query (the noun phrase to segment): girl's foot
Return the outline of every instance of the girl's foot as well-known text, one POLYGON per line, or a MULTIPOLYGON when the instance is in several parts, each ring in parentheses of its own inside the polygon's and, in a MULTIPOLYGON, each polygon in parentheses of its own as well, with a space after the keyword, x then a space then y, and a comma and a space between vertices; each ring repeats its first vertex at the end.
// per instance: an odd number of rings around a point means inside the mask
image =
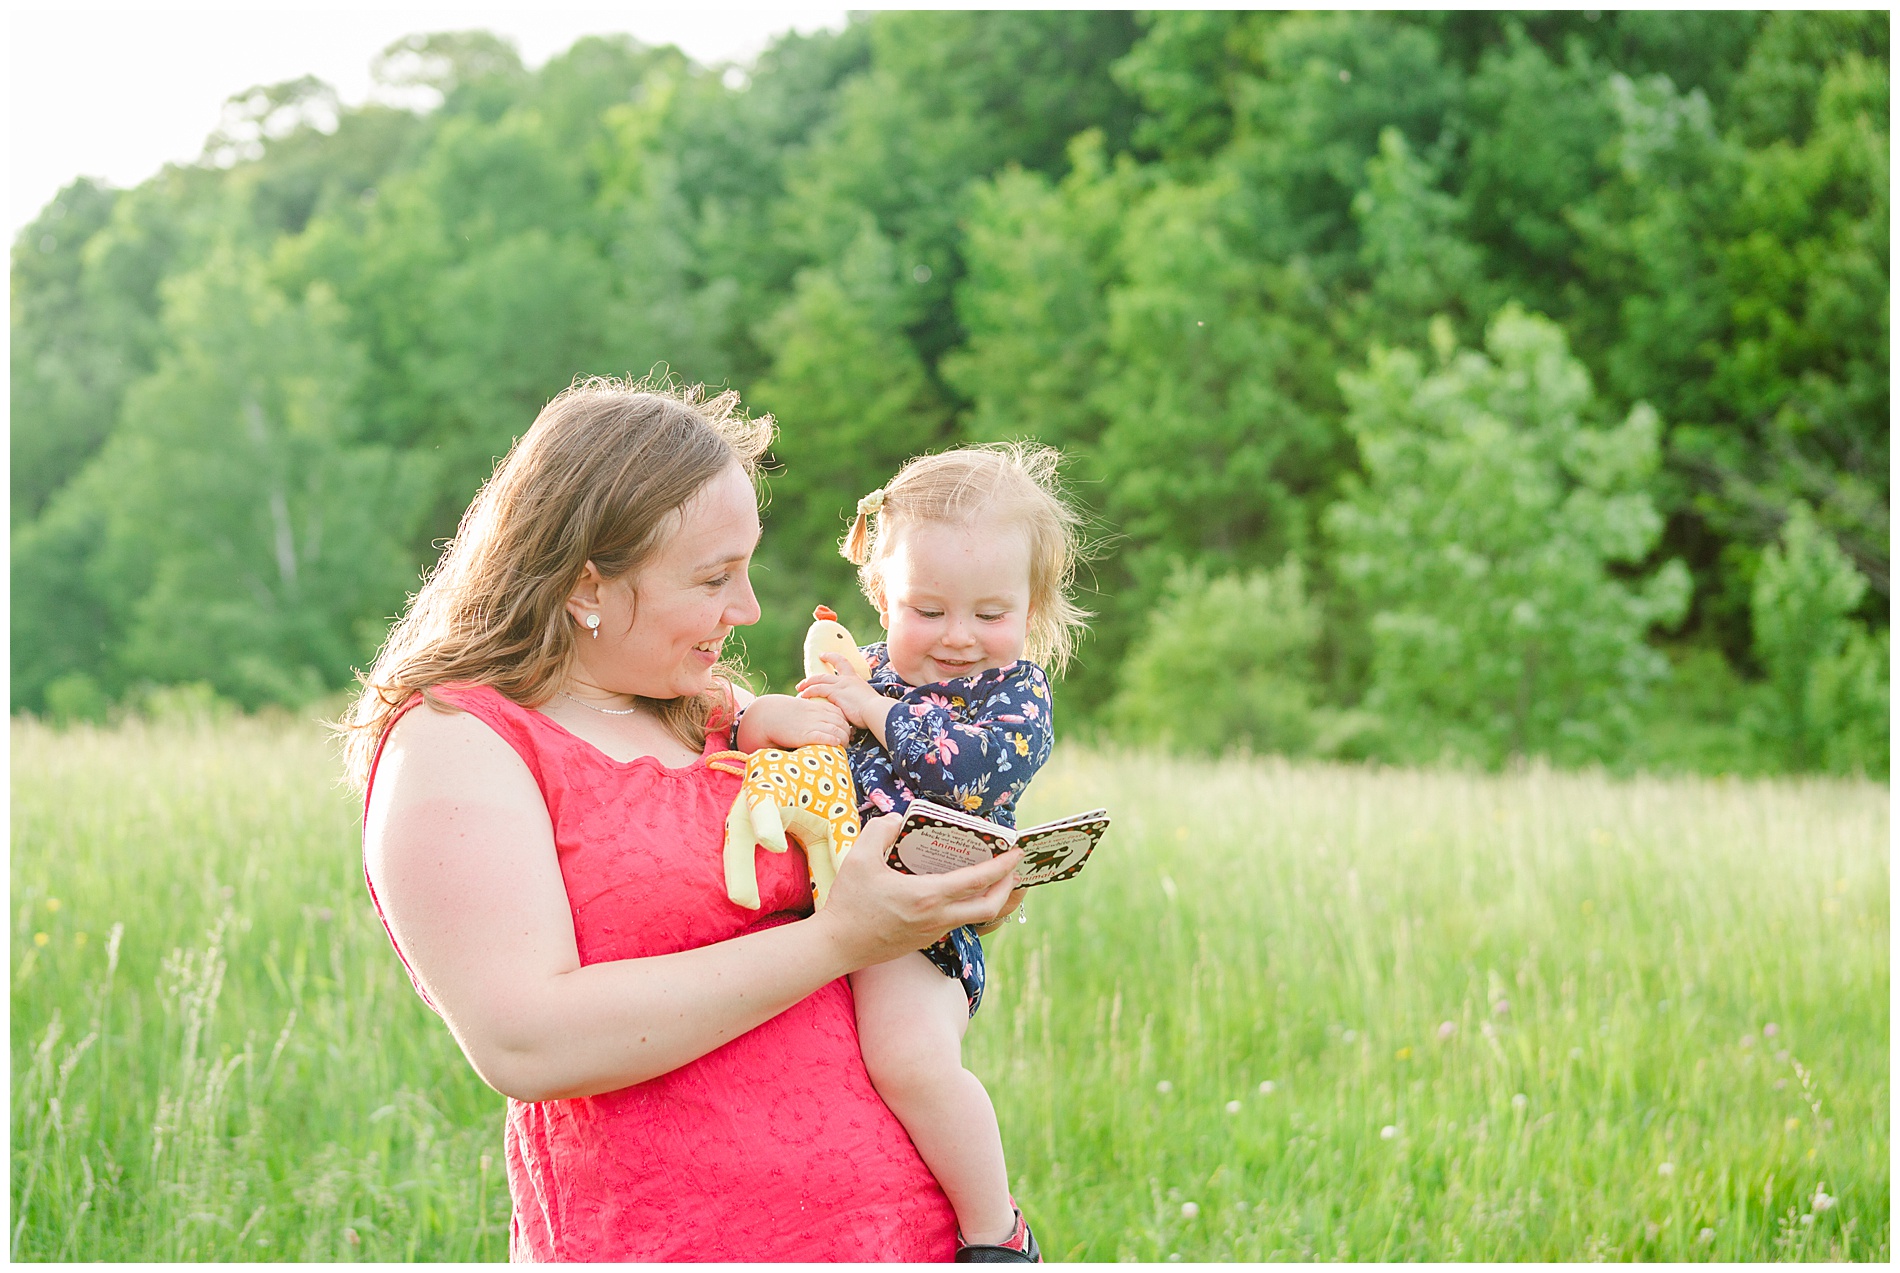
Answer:
POLYGON ((1012 1206, 1015 1210, 1015 1227, 1009 1238, 998 1244, 973 1244, 965 1241, 959 1231, 958 1236, 959 1247, 953 1262, 1018 1262, 1041 1263, 1040 1248, 1012 1198, 1012 1206))

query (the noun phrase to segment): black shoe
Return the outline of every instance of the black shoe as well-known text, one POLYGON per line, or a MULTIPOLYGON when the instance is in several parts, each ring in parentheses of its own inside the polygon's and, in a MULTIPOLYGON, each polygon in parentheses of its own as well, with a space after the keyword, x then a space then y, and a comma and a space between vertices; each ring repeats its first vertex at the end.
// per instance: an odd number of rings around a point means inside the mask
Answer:
POLYGON ((1006 1244, 973 1244, 964 1242, 959 1232, 958 1237, 959 1246, 953 1262, 977 1262, 1000 1263, 1009 1262, 1038 1263, 1042 1262, 1037 1242, 1018 1209, 1016 1213, 1016 1229, 1006 1244))

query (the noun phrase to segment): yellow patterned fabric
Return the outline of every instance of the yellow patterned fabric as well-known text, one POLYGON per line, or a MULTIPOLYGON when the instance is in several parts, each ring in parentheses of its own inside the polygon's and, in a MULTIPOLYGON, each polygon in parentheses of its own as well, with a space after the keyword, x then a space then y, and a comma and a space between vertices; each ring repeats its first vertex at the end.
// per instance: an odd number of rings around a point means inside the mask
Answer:
MULTIPOLYGON (((785 853, 789 836, 797 841, 808 861, 815 907, 822 907, 843 856, 850 850, 860 830, 856 798, 845 748, 832 745, 813 745, 790 751, 767 748, 745 757, 743 782, 728 816, 724 860, 728 896, 735 904, 755 910, 760 904, 755 863, 756 847, 785 853)), ((737 752, 708 757, 709 763, 739 759, 737 752)))

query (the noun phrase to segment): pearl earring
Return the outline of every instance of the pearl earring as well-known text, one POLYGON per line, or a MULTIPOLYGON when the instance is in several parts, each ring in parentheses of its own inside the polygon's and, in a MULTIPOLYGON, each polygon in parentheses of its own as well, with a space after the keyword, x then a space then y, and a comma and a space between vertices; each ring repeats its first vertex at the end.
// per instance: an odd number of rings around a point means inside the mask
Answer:
POLYGON ((599 614, 590 614, 586 616, 585 624, 595 639, 598 638, 601 620, 599 614))

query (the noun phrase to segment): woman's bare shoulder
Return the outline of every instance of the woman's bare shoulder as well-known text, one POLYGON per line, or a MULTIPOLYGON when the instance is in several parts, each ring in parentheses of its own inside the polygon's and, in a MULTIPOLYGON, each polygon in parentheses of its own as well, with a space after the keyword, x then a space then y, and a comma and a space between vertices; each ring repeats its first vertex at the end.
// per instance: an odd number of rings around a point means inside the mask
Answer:
POLYGON ((512 746, 477 716, 465 711, 434 707, 425 701, 407 712, 390 727, 377 768, 372 798, 386 794, 401 804, 426 796, 479 797, 484 802, 543 803, 531 772, 512 746))

